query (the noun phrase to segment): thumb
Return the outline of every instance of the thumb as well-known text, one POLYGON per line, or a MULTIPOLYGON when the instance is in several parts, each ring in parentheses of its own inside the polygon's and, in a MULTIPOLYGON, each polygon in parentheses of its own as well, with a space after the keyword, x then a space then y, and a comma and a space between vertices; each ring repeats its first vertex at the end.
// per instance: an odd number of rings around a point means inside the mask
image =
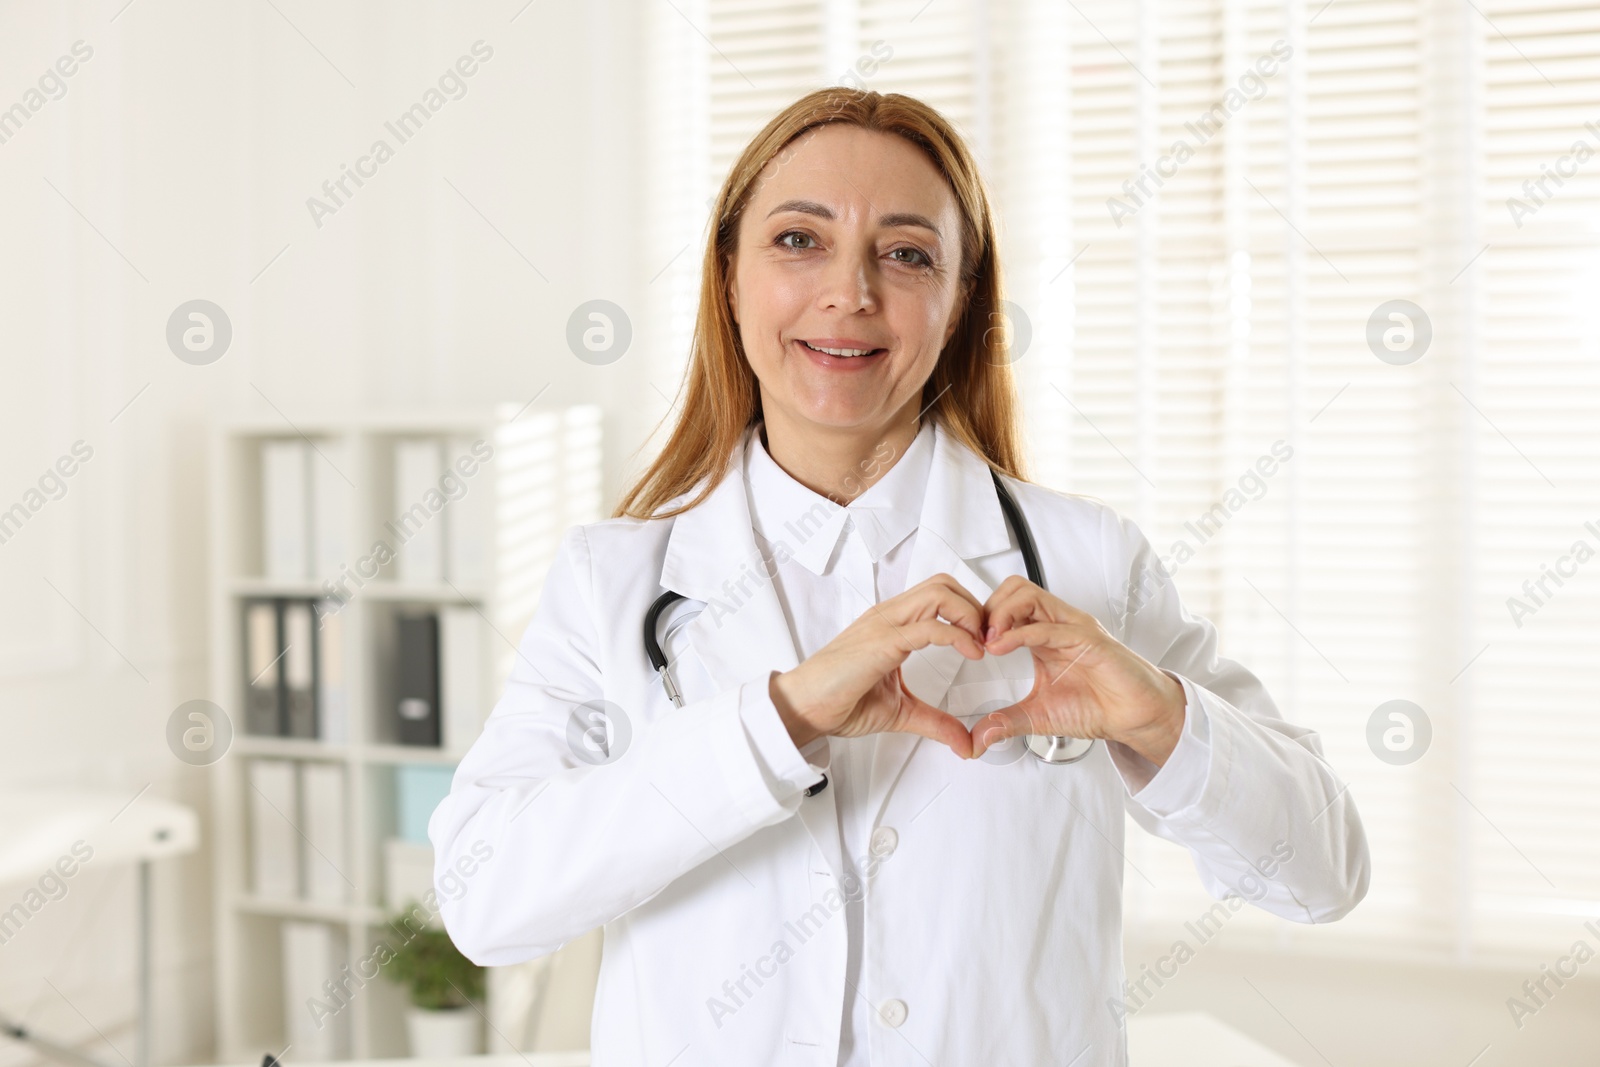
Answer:
POLYGON ((901 687, 899 715, 894 729, 899 732, 913 733, 947 745, 963 760, 974 756, 972 735, 959 719, 932 706, 901 687))
POLYGON ((1024 701, 996 710, 974 724, 971 730, 974 758, 981 757, 987 749, 1012 737, 1045 732, 1043 718, 1029 702, 1024 701))

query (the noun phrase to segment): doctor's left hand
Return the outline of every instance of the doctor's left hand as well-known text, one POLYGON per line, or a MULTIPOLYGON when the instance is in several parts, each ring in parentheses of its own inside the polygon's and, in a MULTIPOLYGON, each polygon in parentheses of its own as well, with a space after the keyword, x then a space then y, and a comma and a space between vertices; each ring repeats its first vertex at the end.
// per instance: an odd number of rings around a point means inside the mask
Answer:
POLYGON ((1035 685, 1027 697, 982 719, 972 727, 974 757, 1008 737, 1029 734, 1063 735, 1121 742, 1158 766, 1163 765, 1178 741, 1185 718, 1185 696, 1182 684, 1114 638, 1094 616, 1071 606, 1023 577, 1012 575, 999 586, 984 605, 986 654, 1003 655, 1025 645, 1034 653, 1035 685))

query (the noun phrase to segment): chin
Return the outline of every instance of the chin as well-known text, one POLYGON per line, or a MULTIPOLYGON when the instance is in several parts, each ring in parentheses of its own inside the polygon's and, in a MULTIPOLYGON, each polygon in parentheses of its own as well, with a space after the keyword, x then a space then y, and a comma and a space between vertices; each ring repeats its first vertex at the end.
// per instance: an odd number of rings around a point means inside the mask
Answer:
POLYGON ((815 398, 809 403, 795 408, 794 413, 808 423, 832 429, 852 429, 880 424, 888 420, 889 416, 884 405, 876 401, 855 401, 830 396, 830 398, 815 398))

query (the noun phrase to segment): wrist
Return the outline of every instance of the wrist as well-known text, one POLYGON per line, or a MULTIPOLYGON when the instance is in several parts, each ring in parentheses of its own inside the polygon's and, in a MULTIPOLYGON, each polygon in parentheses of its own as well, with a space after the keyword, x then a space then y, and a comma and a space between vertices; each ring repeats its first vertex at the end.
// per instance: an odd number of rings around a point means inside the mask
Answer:
POLYGON ((1161 677, 1170 684, 1167 690, 1168 696, 1159 714, 1152 720, 1118 738, 1119 742, 1159 767, 1164 765, 1175 749, 1181 737, 1186 720, 1186 694, 1182 683, 1163 670, 1161 677))
POLYGON ((794 698, 792 677, 786 672, 773 671, 769 678, 769 696, 778 712, 779 716, 797 749, 803 748, 822 735, 821 731, 814 727, 797 705, 794 698))

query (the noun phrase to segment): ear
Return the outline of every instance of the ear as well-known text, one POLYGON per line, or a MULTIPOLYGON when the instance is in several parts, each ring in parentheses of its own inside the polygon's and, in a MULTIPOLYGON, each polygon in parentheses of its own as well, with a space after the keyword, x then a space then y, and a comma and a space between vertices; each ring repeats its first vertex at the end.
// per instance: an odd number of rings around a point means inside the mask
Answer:
POLYGON ((738 326, 738 295, 735 280, 735 261, 730 257, 726 269, 726 287, 725 292, 730 310, 730 315, 733 321, 734 325, 738 326))

